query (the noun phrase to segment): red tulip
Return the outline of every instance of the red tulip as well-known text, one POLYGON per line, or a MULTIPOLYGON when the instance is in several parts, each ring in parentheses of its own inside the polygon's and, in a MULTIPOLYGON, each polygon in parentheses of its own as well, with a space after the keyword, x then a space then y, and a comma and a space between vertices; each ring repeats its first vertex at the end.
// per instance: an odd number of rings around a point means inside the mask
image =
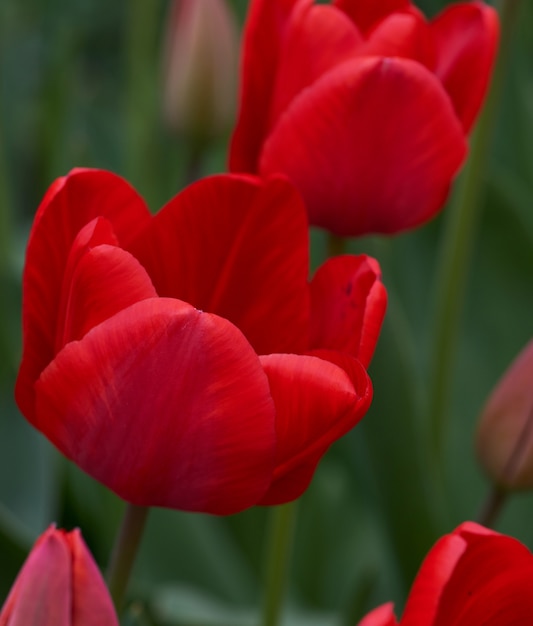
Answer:
POLYGON ((0 613, 0 626, 119 626, 110 596, 100 573, 78 530, 69 533, 56 529, 52 526, 38 538, 29 556, 22 568, 0 613))
POLYGON ((533 556, 525 546, 515 539, 492 531, 472 522, 465 522, 452 533, 441 538, 430 551, 417 575, 400 622, 395 621, 392 603, 384 605, 373 611, 360 621, 358 626, 522 626, 530 623, 533 615, 533 597, 531 593, 531 582, 533 575, 533 556))
POLYGON ((465 158, 467 136, 483 102, 495 56, 498 34, 497 12, 481 2, 464 3, 451 6, 430 22, 407 0, 334 0, 329 4, 315 4, 310 0, 252 0, 245 30, 242 63, 240 111, 230 150, 230 170, 268 175, 281 172, 288 176, 304 196, 311 223, 343 236, 371 233, 394 233, 418 226, 433 217, 445 203, 451 182, 465 158))
POLYGON ((331 443, 355 426, 371 404, 371 384, 365 369, 370 361, 385 310, 386 296, 376 261, 364 256, 344 256, 330 261, 308 282, 308 231, 303 202, 286 180, 225 175, 203 180, 185 189, 152 218, 141 198, 125 181, 106 171, 77 170, 53 185, 40 206, 29 239, 23 285, 24 352, 16 387, 17 403, 28 420, 81 468, 132 504, 228 514, 259 503, 276 504, 297 498, 306 488, 318 462, 331 443))

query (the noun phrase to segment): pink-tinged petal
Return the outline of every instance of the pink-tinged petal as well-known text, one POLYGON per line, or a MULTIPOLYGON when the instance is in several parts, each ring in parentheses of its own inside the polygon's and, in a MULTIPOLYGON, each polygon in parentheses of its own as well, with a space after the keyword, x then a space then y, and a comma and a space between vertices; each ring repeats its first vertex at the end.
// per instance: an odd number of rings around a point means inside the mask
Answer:
POLYGON ((359 622, 357 626, 397 626, 398 624, 393 611, 393 603, 387 603, 375 609, 368 614, 359 622))
POLYGON ((290 18, 280 56, 279 67, 275 84, 270 120, 273 127, 276 121, 295 95, 316 80, 323 74, 339 64, 355 56, 362 47, 363 39, 356 26, 344 13, 329 5, 311 5, 303 4, 295 9, 290 18))
POLYGON ((40 537, 23 566, 0 613, 0 626, 71 626, 72 584, 72 570, 70 552, 58 532, 51 528, 40 537))
MULTIPOLYGON (((261 356, 261 361, 268 377, 271 391, 276 408, 276 428, 277 444, 276 467, 272 484, 259 504, 272 505, 290 501, 300 496, 307 487, 319 461, 331 444, 352 429, 361 419, 370 405, 372 393, 371 383, 363 367, 355 359, 350 359, 352 366, 350 374, 336 364, 315 356, 285 355, 261 356)), ((339 355, 347 360, 347 355, 339 355)))
POLYGON ((330 259, 317 270, 310 284, 311 302, 311 333, 310 348, 315 349, 321 348, 346 352, 359 359, 365 367, 369 365, 378 339, 387 304, 387 294, 382 282, 380 267, 376 260, 365 255, 356 256, 346 255, 330 259))
POLYGON ((231 514, 255 504, 262 496, 271 480, 275 449, 275 415, 267 379, 256 355, 240 331, 226 320, 197 310, 184 302, 156 297, 134 304, 93 329, 79 341, 67 344, 36 382, 36 425, 69 459, 126 500, 138 505, 159 506, 220 514, 231 514))
POLYGON ((465 132, 469 131, 477 116, 486 93, 495 59, 499 36, 499 28, 498 15, 494 9, 481 2, 472 2, 453 5, 446 8, 430 25, 437 52, 437 58, 435 71, 452 99, 456 112, 462 123, 465 132))
POLYGON ((367 42, 361 48, 360 54, 368 56, 381 56, 410 58, 424 64, 428 69, 433 70, 435 63, 435 49, 429 27, 422 13, 413 11, 406 13, 393 13, 377 25, 369 35, 367 42))
MULTIPOLYGON (((508 583, 514 584, 516 580, 512 573, 527 570, 527 575, 521 578, 529 590, 533 573, 532 555, 525 546, 513 538, 498 534, 473 523, 465 523, 437 542, 424 561, 412 588, 401 622, 401 626, 464 626, 475 623, 498 624, 497 616, 502 617, 505 613, 499 613, 504 607, 509 608, 507 599, 514 596, 512 590, 505 591, 508 583), (469 622, 464 620, 465 616, 479 618, 469 622), (484 621, 489 618, 496 621, 484 621)), ((520 606, 532 609, 533 601, 530 594, 522 594, 520 606)), ((512 619, 505 624, 522 624, 512 619)))
POLYGON ((90 329, 131 305, 145 299, 157 297, 157 294, 146 271, 131 254, 117 247, 105 244, 88 250, 77 262, 66 296, 64 325, 60 329, 58 351, 68 342, 81 339, 90 329))
POLYGON ((33 384, 42 371, 55 355, 56 326, 63 282, 63 277, 71 245, 80 229, 95 218, 101 216, 109 221, 121 245, 128 245, 150 220, 150 215, 143 201, 128 183, 116 175, 100 170, 75 170, 67 176, 55 182, 46 195, 37 212, 29 238, 23 280, 23 358, 17 382, 16 398, 22 413, 31 420, 34 408, 33 384))
POLYGON ((326 75, 294 100, 264 145, 260 168, 263 175, 285 173, 302 194, 307 206, 311 223, 343 236, 371 233, 394 233, 415 227, 434 216, 442 206, 447 196, 450 183, 464 159, 466 152, 465 138, 448 96, 436 78, 419 63, 406 59, 371 57, 347 62, 326 75))
POLYGON ((366 32, 370 30, 378 22, 382 20, 392 13, 400 11, 408 11, 412 8, 410 0, 373 0, 368 2, 364 2, 360 0, 334 0, 333 4, 347 14, 357 25, 361 31, 366 32))
POLYGON ((78 529, 76 529, 64 536, 69 545, 72 557, 73 582, 72 580, 73 590, 72 621, 68 625, 77 626, 118 626, 118 622, 111 598, 101 574, 92 557, 78 529))
POLYGON ((218 314, 239 327, 258 354, 276 352, 298 352, 307 349, 309 326, 308 259, 308 229, 305 208, 299 195, 288 181, 278 178, 264 181, 230 175, 221 175, 202 180, 192 185, 177 196, 154 218, 149 230, 139 242, 135 255, 147 269, 159 295, 185 300, 199 309, 218 314))
POLYGON ((230 170, 237 172, 256 172, 261 145, 268 130, 273 89, 277 74, 281 48, 291 13, 298 6, 312 4, 312 0, 256 0, 251 3, 245 27, 242 48, 240 98, 238 120, 231 142, 229 161, 230 170))

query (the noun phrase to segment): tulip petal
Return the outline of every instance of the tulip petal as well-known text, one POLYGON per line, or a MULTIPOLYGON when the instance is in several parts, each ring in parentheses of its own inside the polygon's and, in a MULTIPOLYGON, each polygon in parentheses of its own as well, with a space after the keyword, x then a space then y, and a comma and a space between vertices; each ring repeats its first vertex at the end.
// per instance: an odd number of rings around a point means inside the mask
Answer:
POLYGON ((482 2, 472 2, 459 4, 447 7, 430 25, 437 51, 436 74, 441 80, 452 100, 457 114, 462 123, 465 132, 469 131, 477 116, 487 90, 495 57, 499 35, 498 17, 495 10, 482 2))
MULTIPOLYGON (((476 623, 499 624, 498 611, 504 607, 509 610, 509 605, 505 600, 513 597, 512 587, 516 581, 513 573, 525 568, 530 571, 527 577, 522 576, 522 584, 529 588, 533 573, 532 556, 525 546, 513 538, 498 534, 473 523, 466 523, 437 542, 424 561, 412 588, 401 622, 402 626, 418 626, 425 624, 436 626, 465 626, 476 623), (495 621, 484 621, 489 618, 495 621), (465 620, 466 615, 471 621, 465 620)), ((512 620, 527 607, 529 618, 533 613, 533 597, 522 587, 521 599, 514 612, 502 614, 510 617, 506 624, 526 623, 512 620)))
POLYGON ((411 4, 410 0, 373 0, 370 2, 363 2, 360 0, 334 0, 333 4, 347 14, 357 25, 360 30, 366 33, 381 20, 385 18, 393 12, 411 10, 411 4))
POLYGON ((387 603, 375 609, 368 614, 359 622, 357 626, 397 626, 398 624, 393 611, 393 603, 387 603))
POLYGON ((34 399, 33 384, 55 354, 56 328, 64 272, 71 245, 80 229, 94 218, 102 216, 109 220, 118 239, 122 245, 127 245, 150 220, 150 215, 143 201, 128 183, 116 175, 101 170, 73 170, 69 175, 55 182, 46 195, 38 210, 29 237, 23 281, 23 324, 24 346, 23 357, 16 388, 16 399, 23 414, 31 420, 34 410, 34 399))
POLYGON ((418 63, 407 59, 365 58, 347 62, 327 74, 295 99, 265 143, 260 164, 261 174, 284 173, 296 185, 306 201, 311 223, 324 227, 339 235, 359 235, 372 232, 393 233, 412 228, 433 217, 443 205, 452 179, 465 157, 466 147, 463 133, 448 96, 433 75, 418 63))
POLYGON ((0 626, 62 626, 71 624, 72 588, 72 571, 70 555, 67 547, 55 530, 51 528, 41 536, 23 566, 0 613, 0 626))
POLYGON ((118 626, 118 621, 111 598, 101 574, 81 536, 79 529, 75 529, 70 533, 65 535, 65 539, 68 541, 72 555, 73 584, 73 601, 71 621, 72 626, 118 626))
POLYGON ((70 341, 81 339, 90 329, 131 305, 144 299, 157 297, 157 294, 146 271, 130 253, 111 245, 100 245, 89 250, 79 259, 68 290, 65 307, 65 320, 60 344, 58 350, 70 341))
MULTIPOLYGON (((350 430, 359 422, 370 405, 372 393, 371 384, 366 372, 359 362, 344 355, 344 359, 352 363, 350 375, 336 364, 315 356, 281 355, 261 356, 261 361, 268 377, 272 395, 276 408, 276 422, 277 444, 276 467, 272 484, 260 503, 264 505, 280 504, 298 498, 307 487, 319 461, 331 444, 350 430)), ((343 355, 337 355, 340 360, 343 355)))
POLYGON ((287 181, 278 178, 260 182, 256 179, 233 176, 215 176, 192 185, 177 196, 155 216, 148 232, 143 235, 135 255, 147 269, 159 295, 185 300, 199 309, 217 314, 229 320, 243 332, 257 353, 286 352, 300 352, 308 347, 309 318, 308 267, 308 230, 305 208, 299 194, 287 181))
POLYGON ((285 36, 290 16, 296 6, 312 4, 312 0, 256 0, 251 3, 245 27, 242 47, 241 74, 241 90, 238 120, 231 142, 229 161, 230 170, 236 172, 256 172, 262 143, 268 130, 273 89, 277 73, 281 46, 285 36))
POLYGON ((267 380, 256 355, 239 330, 222 318, 198 311, 186 303, 157 297, 136 303, 93 329, 80 340, 66 345, 42 374, 36 385, 36 406, 37 426, 68 458, 127 501, 144 506, 159 506, 229 515, 255 504, 262 496, 270 482, 275 450, 274 411, 267 380))
POLYGON ((311 298, 311 348, 322 348, 346 352, 359 359, 366 367, 370 363, 380 331, 385 312, 387 300, 386 290, 381 281, 381 272, 376 260, 365 255, 355 256, 346 255, 330 259, 318 269, 310 284, 311 298))
POLYGON ((329 5, 310 5, 304 4, 298 6, 291 14, 281 51, 270 117, 272 126, 296 94, 315 81, 323 74, 337 65, 355 56, 362 47, 363 40, 356 26, 344 13, 329 5))
POLYGON ((394 56, 413 59, 425 65, 429 70, 433 70, 435 63, 435 50, 428 25, 422 13, 413 11, 408 13, 394 13, 386 18, 376 26, 370 34, 366 44, 362 46, 360 54, 368 56, 394 56))

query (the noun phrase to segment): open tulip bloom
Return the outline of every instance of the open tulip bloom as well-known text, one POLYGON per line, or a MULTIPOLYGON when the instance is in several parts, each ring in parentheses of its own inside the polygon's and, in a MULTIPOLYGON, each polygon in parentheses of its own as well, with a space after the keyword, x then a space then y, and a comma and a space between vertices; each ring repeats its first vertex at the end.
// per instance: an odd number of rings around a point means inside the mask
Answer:
POLYGON ((304 206, 297 191, 283 178, 261 180, 246 176, 222 175, 198 181, 173 199, 153 218, 142 199, 122 178, 102 170, 76 170, 53 184, 40 205, 29 237, 23 283, 23 357, 16 386, 16 400, 25 417, 79 467, 133 504, 224 514, 234 513, 256 504, 279 504, 296 498, 306 489, 318 462, 331 443, 351 429, 366 413, 373 393, 366 368, 372 356, 387 302, 377 263, 367 256, 344 256, 327 261, 308 282, 308 230, 304 206))
POLYGON ((401 621, 397 622, 390 603, 377 608, 365 617, 357 626, 524 626, 531 623, 533 614, 533 596, 531 592, 533 573, 533 556, 525 546, 515 539, 492 531, 472 522, 465 522, 452 533, 439 540, 431 550, 423 563, 412 588, 401 621))
POLYGON ((0 626, 118 626, 119 624, 109 593, 100 572, 83 540, 79 529, 67 533, 52 526, 39 537, 22 568, 0 613, 0 626))
POLYGON ((240 111, 230 150, 230 170, 268 175, 279 171, 287 175, 304 196, 311 223, 346 237, 368 233, 394 233, 415 227, 433 217, 445 203, 451 182, 465 158, 467 136, 482 105, 492 69, 498 37, 497 12, 479 1, 452 5, 430 22, 407 0, 333 0, 328 4, 317 4, 310 0, 251 0, 243 43, 240 111))

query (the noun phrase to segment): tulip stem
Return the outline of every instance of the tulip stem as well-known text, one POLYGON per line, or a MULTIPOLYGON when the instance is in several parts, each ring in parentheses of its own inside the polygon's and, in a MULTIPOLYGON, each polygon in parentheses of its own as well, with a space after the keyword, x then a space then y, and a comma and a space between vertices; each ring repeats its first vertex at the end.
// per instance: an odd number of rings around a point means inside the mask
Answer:
POLYGON ((507 499, 508 492, 502 488, 495 485, 493 485, 486 500, 485 500, 477 517, 478 522, 482 525, 488 528, 493 528, 494 524, 504 505, 507 499))
POLYGON ((298 503, 295 501, 290 503, 276 507, 272 510, 271 515, 269 535, 267 543, 265 582, 265 590, 261 626, 279 626, 286 590, 292 552, 292 548, 298 503))
POLYGON ((147 519, 149 508, 127 504, 123 520, 114 544, 107 576, 109 590, 117 611, 120 612, 124 599, 125 592, 147 519))
POLYGON ((346 253, 346 248, 347 242, 345 238, 328 232, 327 247, 327 254, 328 258, 330 258, 341 255, 346 253))
POLYGON ((436 270, 433 326, 430 371, 430 382, 428 404, 428 416, 431 421, 431 446, 436 464, 441 464, 444 442, 455 356, 470 259, 480 215, 480 201, 482 193, 488 152, 504 77, 504 69, 511 41, 511 33, 519 0, 506 0, 502 5, 500 14, 501 22, 501 45, 489 96, 472 138, 470 156, 462 176, 461 183, 449 212, 436 270))

